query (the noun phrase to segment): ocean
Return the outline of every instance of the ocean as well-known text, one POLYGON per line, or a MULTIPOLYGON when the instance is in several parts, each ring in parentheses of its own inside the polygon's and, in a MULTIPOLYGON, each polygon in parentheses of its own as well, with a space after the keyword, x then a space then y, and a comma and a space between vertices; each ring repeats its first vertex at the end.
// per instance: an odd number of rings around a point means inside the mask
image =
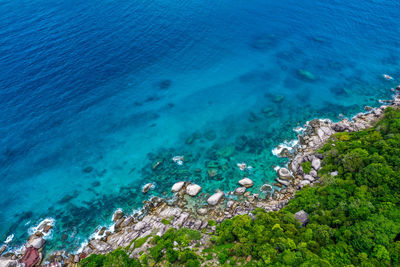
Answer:
POLYGON ((314 118, 328 118, 335 120, 361 112, 365 105, 378 106, 378 99, 389 98, 400 77, 400 2, 392 0, 273 1, 269 0, 231 1, 100 0, 96 1, 0 0, 0 179, 2 187, 0 201, 0 242, 7 242, 10 248, 20 247, 40 222, 46 218, 54 220, 53 232, 47 237, 47 249, 76 251, 99 225, 110 225, 113 211, 119 207, 129 214, 141 208, 142 202, 153 196, 171 196, 170 189, 175 182, 183 180, 197 183, 203 187, 203 193, 211 194, 217 189, 233 191, 244 174, 237 167, 237 163, 244 162, 251 167, 244 173, 255 182, 253 192, 258 193, 261 185, 275 182, 274 166, 286 164, 286 160, 273 155, 272 150, 279 144, 296 138, 295 128, 314 118), (154 183, 154 189, 144 195, 140 190, 145 183, 154 183), (184 159, 181 165, 171 159, 181 155, 184 159), (394 80, 383 79, 383 74, 391 75, 394 80))

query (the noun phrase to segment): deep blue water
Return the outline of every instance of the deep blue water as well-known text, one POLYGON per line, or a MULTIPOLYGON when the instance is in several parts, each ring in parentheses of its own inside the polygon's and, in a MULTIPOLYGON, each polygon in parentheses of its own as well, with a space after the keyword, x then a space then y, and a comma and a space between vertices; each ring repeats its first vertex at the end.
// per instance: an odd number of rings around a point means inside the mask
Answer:
POLYGON ((363 110, 363 105, 378 105, 376 99, 390 97, 390 89, 400 77, 400 1, 337 1, 277 1, 265 0, 243 1, 146 1, 142 0, 120 1, 22 1, 2 0, 0 4, 0 177, 2 188, 0 203, 0 243, 13 233, 14 238, 10 245, 19 246, 27 237, 29 228, 48 217, 55 219, 55 228, 49 243, 49 247, 76 249, 99 224, 109 224, 112 211, 119 207, 130 213, 152 194, 161 195, 176 181, 183 179, 202 184, 204 193, 212 193, 214 189, 233 190, 242 175, 235 164, 244 161, 254 167, 246 175, 255 180, 255 193, 263 183, 271 183, 275 177, 272 165, 285 163, 272 155, 271 150, 279 143, 296 137, 292 128, 316 117, 337 118, 340 113, 349 116, 363 110), (142 195, 139 188, 149 181, 157 185, 150 195, 142 195), (184 154, 186 162, 178 167, 170 158, 184 154), (163 163, 159 169, 152 170, 151 166, 161 159, 163 163), (388 82, 382 78, 384 72, 396 79, 388 82), (207 172, 216 169, 217 175, 211 177, 207 172), (309 77, 299 74, 300 69, 306 71, 309 77))

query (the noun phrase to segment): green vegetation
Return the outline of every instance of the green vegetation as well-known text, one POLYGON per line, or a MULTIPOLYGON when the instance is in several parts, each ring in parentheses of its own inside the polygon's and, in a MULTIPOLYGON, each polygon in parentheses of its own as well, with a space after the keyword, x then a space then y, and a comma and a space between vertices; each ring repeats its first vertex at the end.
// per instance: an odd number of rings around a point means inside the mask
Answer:
POLYGON ((117 267, 121 266, 138 267, 142 266, 142 265, 139 260, 129 258, 125 251, 120 248, 119 248, 105 255, 99 255, 93 254, 86 258, 82 260, 79 264, 79 266, 86 267, 97 267, 104 266, 117 267))
POLYGON ((136 239, 134 242, 134 249, 139 248, 152 236, 148 235, 142 238, 136 239))
MULTIPOLYGON (((268 213, 261 209, 254 210, 254 219, 247 215, 236 216, 217 225, 216 233, 211 237, 212 244, 200 253, 186 248, 201 239, 201 232, 187 229, 176 230, 171 228, 161 237, 155 236, 151 241, 154 246, 139 258, 144 266, 200 266, 200 262, 213 261, 225 266, 236 266, 240 264, 248 266, 400 266, 400 111, 388 108, 383 119, 374 128, 354 133, 337 133, 318 153, 325 155, 319 175, 323 183, 312 187, 308 186, 299 191, 286 207, 278 212, 268 213), (304 209, 309 215, 309 223, 303 228, 294 217, 294 213, 304 209), (339 173, 335 176, 330 174, 335 171, 339 173)), ((139 262, 126 258, 120 249, 104 256, 93 255, 83 261, 81 266, 99 266, 98 262, 111 267, 117 258, 121 260, 118 266, 139 266, 139 262)))
POLYGON ((209 226, 215 226, 218 224, 213 220, 209 220, 208 223, 209 226))
POLYGON ((171 222, 170 221, 166 219, 162 219, 161 222, 162 223, 165 225, 169 225, 171 222))
POLYGON ((302 163, 301 162, 301 166, 305 174, 309 174, 311 170, 312 165, 311 162, 307 161, 306 161, 302 163))

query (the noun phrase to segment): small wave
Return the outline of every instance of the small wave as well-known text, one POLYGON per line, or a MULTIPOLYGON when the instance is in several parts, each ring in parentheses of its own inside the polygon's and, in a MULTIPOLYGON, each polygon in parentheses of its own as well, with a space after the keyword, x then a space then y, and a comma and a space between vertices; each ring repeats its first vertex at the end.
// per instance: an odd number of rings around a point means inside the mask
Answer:
POLYGON ((303 133, 306 129, 307 128, 299 126, 295 128, 293 128, 293 132, 294 131, 299 134, 303 133))
POLYGON ((28 234, 31 235, 37 232, 41 232, 42 233, 44 238, 47 239, 51 239, 53 230, 51 230, 47 232, 43 232, 45 225, 51 225, 53 228, 56 220, 52 218, 46 218, 40 222, 37 226, 33 226, 28 229, 28 234))
POLYGON ((272 154, 276 156, 279 156, 283 149, 289 149, 287 150, 292 151, 297 145, 299 141, 296 139, 289 141, 285 141, 277 146, 273 149, 272 150, 272 154))
POLYGON ((9 235, 6 239, 4 243, 6 244, 10 243, 13 239, 14 238, 14 234, 10 234, 12 235, 9 235))

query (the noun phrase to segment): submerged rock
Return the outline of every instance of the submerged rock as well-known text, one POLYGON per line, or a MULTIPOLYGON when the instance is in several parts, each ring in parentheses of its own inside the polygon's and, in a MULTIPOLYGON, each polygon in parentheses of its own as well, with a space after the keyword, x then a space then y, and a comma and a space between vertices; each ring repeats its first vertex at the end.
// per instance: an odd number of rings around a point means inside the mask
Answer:
POLYGON ((299 69, 298 72, 297 72, 300 77, 300 78, 310 81, 315 81, 317 79, 316 76, 307 70, 303 69, 299 69))
POLYGON ((234 192, 235 195, 243 195, 245 193, 246 189, 246 187, 238 187, 240 188, 236 188, 234 192))
POLYGON ((267 191, 272 191, 272 189, 273 189, 271 185, 267 184, 264 184, 261 188, 260 190, 262 191, 269 192, 267 191))
POLYGON ((181 181, 176 183, 172 186, 171 191, 174 192, 179 192, 183 187, 185 183, 184 181, 181 181))
POLYGON ((149 184, 145 184, 142 189, 142 193, 146 194, 151 188, 152 190, 153 184, 151 183, 147 183, 149 184))
POLYGON ((200 215, 206 215, 208 211, 206 208, 201 208, 197 210, 197 213, 200 215))
POLYGON ((281 103, 284 99, 284 96, 282 95, 278 95, 273 98, 273 102, 277 103, 281 103))
POLYGON ((196 184, 191 184, 189 185, 188 185, 186 189, 186 193, 190 196, 196 196, 202 189, 202 187, 196 184))
POLYGON ((94 168, 90 166, 88 166, 84 168, 83 171, 84 173, 88 173, 92 172, 94 168))
POLYGON ((238 182, 241 186, 248 188, 252 187, 254 184, 252 180, 246 177, 244 178, 238 182))
POLYGON ((167 79, 160 81, 159 86, 160 89, 166 89, 170 88, 170 87, 172 83, 172 81, 168 79, 167 79))
POLYGON ((223 198, 224 194, 222 191, 218 191, 207 199, 207 203, 210 205, 214 205, 218 204, 219 201, 223 198))

